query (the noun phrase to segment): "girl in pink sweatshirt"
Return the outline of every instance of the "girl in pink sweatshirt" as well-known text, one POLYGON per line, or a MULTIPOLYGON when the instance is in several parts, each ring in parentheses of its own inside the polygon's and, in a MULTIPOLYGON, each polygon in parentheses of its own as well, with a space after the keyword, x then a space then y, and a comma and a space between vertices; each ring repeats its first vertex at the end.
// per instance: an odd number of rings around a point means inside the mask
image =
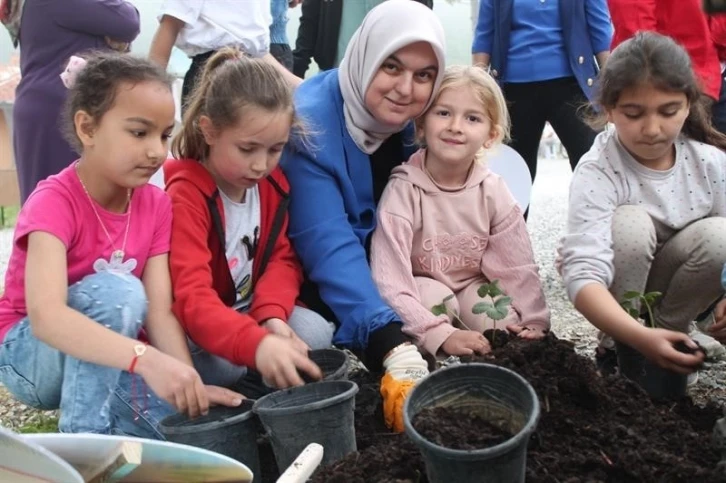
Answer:
POLYGON ((509 314, 496 325, 526 338, 541 338, 549 328, 549 315, 522 212, 502 179, 488 169, 484 161, 486 154, 508 136, 509 124, 507 108, 500 88, 486 72, 477 67, 454 66, 447 69, 440 89, 432 105, 416 123, 417 138, 424 147, 412 156, 407 163, 394 169, 378 207, 378 224, 372 239, 371 262, 373 276, 385 301, 400 315, 404 323, 404 332, 413 337, 420 348, 431 354, 465 355, 488 352, 489 346, 481 332, 495 325, 485 314, 474 315, 472 307, 483 300, 476 293, 483 283, 499 280, 501 288, 513 299, 509 314), (432 308, 443 303, 447 306, 447 314, 435 315, 432 308))

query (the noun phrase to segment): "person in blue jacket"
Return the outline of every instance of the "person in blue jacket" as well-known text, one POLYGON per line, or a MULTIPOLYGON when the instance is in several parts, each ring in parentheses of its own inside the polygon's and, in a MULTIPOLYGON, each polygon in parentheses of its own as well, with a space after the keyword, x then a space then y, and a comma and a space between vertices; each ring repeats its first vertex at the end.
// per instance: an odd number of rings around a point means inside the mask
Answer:
POLYGON ((371 370, 384 372, 381 388, 386 424, 397 431, 403 431, 402 414, 403 401, 415 382, 428 373, 426 362, 401 330, 401 319, 382 299, 372 277, 368 260, 370 238, 375 227, 376 205, 393 167, 405 161, 414 150, 412 120, 424 112, 440 82, 445 68, 445 40, 443 27, 433 12, 422 4, 408 0, 388 0, 371 10, 351 39, 340 67, 317 75, 305 81, 295 92, 296 109, 314 136, 310 145, 286 149, 282 164, 291 186, 289 235, 304 267, 307 279, 300 298, 308 306, 338 323, 334 343, 358 352, 371 370))
POLYGON ((598 71, 608 57, 612 34, 612 27, 606 0, 480 0, 479 14, 472 47, 473 63, 490 69, 490 74, 499 81, 509 105, 511 120, 511 146, 527 161, 533 182, 536 174, 538 149, 546 121, 550 123, 566 150, 572 169, 593 144, 596 133, 584 123, 577 112, 591 97, 598 71))

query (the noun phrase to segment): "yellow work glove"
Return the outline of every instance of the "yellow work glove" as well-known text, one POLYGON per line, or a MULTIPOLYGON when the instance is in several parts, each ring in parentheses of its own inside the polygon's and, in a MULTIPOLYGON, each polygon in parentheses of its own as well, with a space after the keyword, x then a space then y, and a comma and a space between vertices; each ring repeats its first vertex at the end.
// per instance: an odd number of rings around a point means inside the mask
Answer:
POLYGON ((406 398, 417 382, 429 374, 428 365, 414 345, 404 344, 395 348, 386 358, 383 362, 385 372, 381 382, 380 392, 383 398, 383 409, 386 426, 397 432, 404 432, 403 417, 403 408, 406 398))

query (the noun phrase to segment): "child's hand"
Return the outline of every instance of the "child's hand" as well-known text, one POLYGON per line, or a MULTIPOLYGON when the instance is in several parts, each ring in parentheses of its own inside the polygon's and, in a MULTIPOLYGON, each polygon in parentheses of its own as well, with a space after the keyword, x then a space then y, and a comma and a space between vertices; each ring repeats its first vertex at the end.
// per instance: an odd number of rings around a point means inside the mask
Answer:
POLYGON ((692 354, 684 353, 677 350, 674 345, 681 342, 691 349, 698 349, 698 345, 686 334, 665 329, 651 328, 643 332, 643 336, 633 341, 632 346, 651 361, 666 369, 683 374, 689 374, 697 370, 703 364, 705 354, 701 351, 697 351, 692 354))
POLYGON ((293 386, 303 385, 304 383, 297 370, 305 372, 314 379, 319 381, 323 376, 318 366, 309 359, 306 354, 300 353, 293 340, 275 334, 271 334, 264 337, 258 347, 255 357, 257 369, 267 383, 281 389, 293 386))
POLYGON ((157 396, 171 404, 181 413, 185 413, 191 418, 207 414, 209 407, 209 399, 201 378, 193 367, 182 362, 177 359, 149 346, 145 354, 138 359, 136 371, 157 396))
POLYGON ((530 339, 534 340, 543 338, 546 334, 547 331, 541 327, 536 325, 530 326, 522 326, 518 324, 511 324, 507 326, 507 330, 515 334, 519 337, 525 339, 530 339))
POLYGON ((489 343, 482 333, 469 330, 456 330, 445 340, 441 347, 442 351, 449 355, 454 355, 459 356, 477 354, 483 355, 487 353, 491 350, 489 343))
POLYGON ((726 299, 720 300, 714 309, 714 322, 708 330, 709 334, 720 342, 726 342, 726 299))
POLYGON ((238 393, 226 388, 210 385, 206 385, 205 388, 210 405, 220 405, 230 407, 236 407, 240 405, 245 398, 242 394, 238 393))
POLYGON ((261 325, 272 333, 291 340, 296 350, 306 356, 310 349, 307 344, 299 338, 295 332, 291 329, 289 325, 280 319, 276 318, 269 318, 261 325))

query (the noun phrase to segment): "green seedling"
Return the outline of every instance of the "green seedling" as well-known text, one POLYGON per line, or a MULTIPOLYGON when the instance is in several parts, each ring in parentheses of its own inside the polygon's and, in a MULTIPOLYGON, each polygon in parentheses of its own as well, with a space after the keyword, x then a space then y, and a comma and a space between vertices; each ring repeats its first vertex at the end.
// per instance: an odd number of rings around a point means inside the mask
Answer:
POLYGON ((450 314, 456 316, 458 319, 458 315, 447 309, 446 303, 456 297, 452 294, 443 299, 441 303, 432 307, 432 313, 437 316, 442 315, 450 314))
MULTIPOLYGON (((496 322, 503 319, 508 315, 510 306, 512 301, 511 297, 507 296, 499 285, 499 280, 494 280, 489 283, 485 283, 480 286, 477 291, 478 296, 482 298, 490 297, 493 302, 485 301, 479 302, 472 307, 472 313, 476 315, 484 314, 494 321, 494 331, 496 332, 496 322)), ((433 306, 431 310, 434 315, 449 315, 462 326, 468 330, 472 330, 460 319, 458 315, 447 307, 446 303, 454 298, 453 294, 444 298, 441 303, 433 306)))
POLYGON ((655 328, 655 321, 652 309, 655 303, 663 294, 657 291, 650 292, 643 294, 637 291, 626 291, 623 296, 623 301, 620 302, 621 307, 632 317, 638 321, 640 318, 640 311, 637 306, 637 301, 646 308, 648 314, 648 318, 645 322, 646 327, 655 328))
POLYGON ((486 301, 479 302, 472 307, 472 313, 476 315, 481 314, 485 314, 496 323, 496 321, 504 319, 509 314, 509 308, 513 299, 506 295, 499 285, 498 279, 491 282, 482 284, 477 291, 478 296, 482 298, 489 296, 493 303, 486 301))

